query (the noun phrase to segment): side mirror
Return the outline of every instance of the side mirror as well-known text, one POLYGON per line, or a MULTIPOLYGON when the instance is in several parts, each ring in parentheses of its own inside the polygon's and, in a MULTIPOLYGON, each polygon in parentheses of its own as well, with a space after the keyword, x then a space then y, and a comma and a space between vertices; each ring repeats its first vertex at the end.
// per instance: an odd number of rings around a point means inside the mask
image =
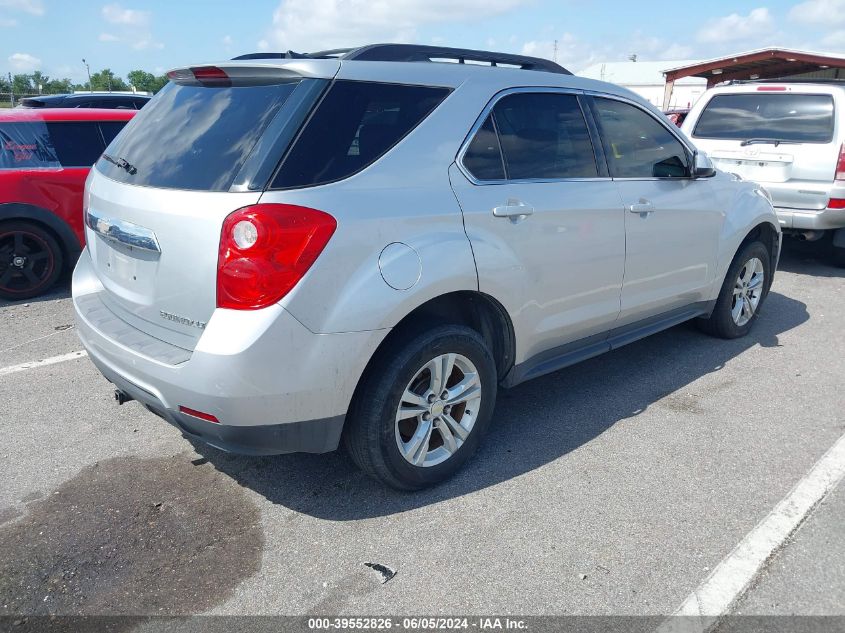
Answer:
POLYGON ((699 151, 695 151, 693 159, 693 178, 709 178, 715 176, 717 172, 711 161, 706 155, 699 151))

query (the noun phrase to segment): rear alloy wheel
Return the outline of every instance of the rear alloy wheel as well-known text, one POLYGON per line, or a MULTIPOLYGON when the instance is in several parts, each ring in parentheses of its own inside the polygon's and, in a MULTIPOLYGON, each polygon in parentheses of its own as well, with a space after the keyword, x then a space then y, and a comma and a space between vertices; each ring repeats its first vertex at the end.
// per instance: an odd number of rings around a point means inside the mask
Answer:
POLYGON ((0 297, 11 300, 21 300, 35 297, 43 293, 53 285, 61 273, 63 262, 61 250, 53 236, 37 225, 26 222, 7 222, 0 225, 0 297))
POLYGON ((714 336, 729 339, 742 337, 748 333, 758 316, 760 308, 767 295, 772 278, 771 267, 771 256, 766 246, 760 242, 752 242, 742 247, 735 257, 727 273, 721 290, 710 318, 699 320, 700 329, 714 336))
POLYGON ((397 489, 415 490, 439 483, 452 475, 472 456, 491 421, 497 388, 496 366, 484 339, 469 327, 444 324, 425 332, 400 334, 382 349, 358 387, 344 428, 344 444, 355 462, 366 473, 397 489))

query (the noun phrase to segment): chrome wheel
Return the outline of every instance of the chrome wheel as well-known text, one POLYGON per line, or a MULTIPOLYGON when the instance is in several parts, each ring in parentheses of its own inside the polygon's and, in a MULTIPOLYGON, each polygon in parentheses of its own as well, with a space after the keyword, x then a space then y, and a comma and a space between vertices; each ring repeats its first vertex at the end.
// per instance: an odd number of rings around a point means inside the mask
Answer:
POLYGON ((458 354, 443 354, 431 360, 418 370, 404 390, 395 418, 395 438, 401 454, 410 464, 420 467, 430 467, 442 463, 453 455, 467 439, 474 426, 481 404, 481 382, 475 365, 465 356, 458 354))
POLYGON ((764 288, 765 275, 763 263, 760 259, 755 257, 746 262, 740 271, 734 286, 731 308, 731 313, 735 324, 741 327, 747 324, 753 317, 761 300, 764 288))

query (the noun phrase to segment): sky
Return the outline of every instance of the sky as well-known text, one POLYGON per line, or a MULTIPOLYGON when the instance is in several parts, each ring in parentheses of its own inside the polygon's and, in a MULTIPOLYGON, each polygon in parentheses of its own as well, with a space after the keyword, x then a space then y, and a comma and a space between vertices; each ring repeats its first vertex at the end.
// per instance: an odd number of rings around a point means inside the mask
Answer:
POLYGON ((405 42, 497 50, 554 58, 575 73, 594 63, 624 60, 635 53, 641 61, 707 59, 768 46, 845 53, 845 0, 762 0, 750 3, 724 0, 689 1, 611 0, 339 0, 132 0, 118 2, 87 0, 0 0, 0 73, 28 73, 38 69, 52 78, 68 78, 80 83, 86 80, 84 57, 93 72, 107 67, 121 76, 137 68, 160 74, 174 67, 229 58, 246 52, 294 50, 302 52, 379 42, 405 42))

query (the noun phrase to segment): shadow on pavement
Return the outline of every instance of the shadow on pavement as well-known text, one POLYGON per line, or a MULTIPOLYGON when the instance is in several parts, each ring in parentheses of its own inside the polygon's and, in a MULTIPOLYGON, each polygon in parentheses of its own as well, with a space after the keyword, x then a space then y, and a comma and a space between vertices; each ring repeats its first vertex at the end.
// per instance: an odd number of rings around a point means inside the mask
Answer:
POLYGON ((539 468, 584 445, 621 420, 638 415, 655 402, 679 390, 704 375, 721 370, 728 361, 754 346, 778 347, 778 335, 800 325, 809 319, 805 304, 772 291, 752 333, 745 338, 731 341, 714 339, 700 333, 690 322, 604 355, 499 393, 491 431, 474 459, 452 479, 435 488, 415 493, 402 493, 389 489, 359 472, 343 451, 324 455, 298 454, 259 458, 232 456, 200 443, 193 444, 215 467, 274 503, 320 518, 339 521, 355 520, 394 514, 472 493, 539 468))
POLYGON ((803 242, 793 238, 784 237, 781 256, 778 269, 792 273, 817 277, 845 277, 845 268, 837 267, 830 262, 831 241, 826 238, 812 242, 803 242))

